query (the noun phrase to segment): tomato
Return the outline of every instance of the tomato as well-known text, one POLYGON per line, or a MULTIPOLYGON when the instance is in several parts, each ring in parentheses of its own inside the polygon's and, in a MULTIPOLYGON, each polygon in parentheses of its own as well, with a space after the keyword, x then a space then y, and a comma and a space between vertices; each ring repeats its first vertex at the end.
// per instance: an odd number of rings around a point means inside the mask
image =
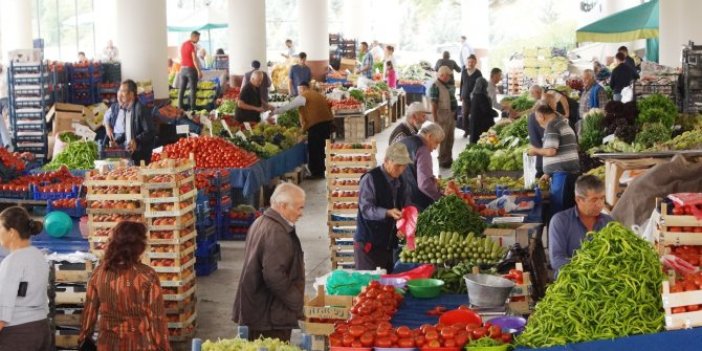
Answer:
POLYGON ((700 309, 700 305, 688 305, 690 306, 686 306, 687 313, 688 312, 692 312, 699 311, 700 309))
POLYGON ((456 346, 460 348, 462 348, 468 342, 469 338, 467 332, 458 332, 455 338, 456 346))
POLYGON ((344 347, 348 347, 351 346, 352 342, 354 341, 354 337, 347 333, 342 336, 342 344, 344 347))
POLYGON ((481 325, 473 323, 469 323, 466 327, 465 329, 467 332, 471 332, 481 327, 481 325))
POLYGON ((685 211, 684 210, 681 206, 677 205, 676 204, 673 208, 672 213, 674 215, 684 215, 685 211))
POLYGON ((684 313, 687 311, 685 307, 676 307, 671 309, 673 314, 684 313))
POLYGON ((476 340, 481 338, 487 335, 487 329, 483 327, 482 327, 472 331, 472 339, 476 340))
POLYGON ((411 332, 409 328, 410 327, 402 326, 398 328, 397 328, 396 332, 399 338, 407 338, 411 336, 411 332))
POLYGON ((494 339, 499 338, 501 337, 502 333, 502 331, 500 327, 494 325, 489 327, 488 332, 489 336, 494 339))
POLYGON ((361 344, 365 347, 370 347, 373 345, 374 341, 374 335, 371 333, 365 333, 361 336, 360 340, 361 344))
POLYGON ((441 330, 441 337, 445 339, 452 339, 454 338, 456 334, 456 330, 452 327, 446 327, 441 330))
POLYGON ((340 337, 336 336, 331 336, 329 337, 330 345, 333 347, 341 347, 342 345, 342 341, 340 337))
POLYGON ((439 348, 441 347, 441 343, 437 340, 433 340, 424 345, 429 348, 439 348))
POLYGON ((399 338, 397 334, 391 332, 390 337, 390 339, 394 345, 395 344, 398 342, 399 338))
POLYGON ((389 337, 380 337, 375 339, 375 345, 376 347, 385 348, 389 348, 392 344, 392 342, 389 337))
POLYGON ((430 330, 425 332, 425 337, 427 341, 433 341, 438 340, 439 336, 439 333, 435 330, 430 330))
POLYGON ((426 342, 426 340, 424 336, 422 335, 417 335, 414 340, 417 347, 423 347, 426 342))
POLYGON ((351 343, 351 347, 354 348, 362 348, 363 346, 363 345, 360 340, 355 340, 351 343))
POLYGON ((512 341, 512 335, 508 333, 505 333, 501 335, 501 341, 504 343, 511 343, 512 341))
POLYGON ((391 297, 394 292, 395 294, 395 288, 393 286, 387 285, 388 286, 383 286, 383 288, 382 288, 384 292, 390 293, 391 297))
POLYGON ((400 338, 397 343, 400 348, 414 348, 415 346, 415 341, 411 338, 400 338))
POLYGON ((453 339, 446 339, 445 341, 444 339, 443 347, 449 348, 453 348, 457 347, 457 344, 455 340, 453 339))

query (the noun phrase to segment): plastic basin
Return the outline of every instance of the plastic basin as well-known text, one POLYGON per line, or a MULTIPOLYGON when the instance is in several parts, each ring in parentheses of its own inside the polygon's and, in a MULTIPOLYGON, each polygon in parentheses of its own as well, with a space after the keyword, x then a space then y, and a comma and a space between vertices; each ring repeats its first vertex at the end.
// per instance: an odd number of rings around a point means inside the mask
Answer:
POLYGON ((415 279, 407 282, 408 289, 411 295, 416 298, 434 298, 440 295, 444 283, 442 280, 434 279, 415 279))
POLYGON ((471 310, 451 310, 453 311, 448 311, 441 315, 439 319, 439 322, 445 325, 451 325, 460 323, 466 325, 471 324, 475 324, 482 325, 482 319, 479 314, 471 310))
POLYGON ((59 211, 54 211, 47 214, 44 218, 44 228, 48 235, 55 238, 60 238, 70 233, 73 227, 73 220, 66 213, 59 211))
POLYGON ((523 331, 525 327, 526 323, 526 319, 521 317, 513 316, 505 316, 501 317, 497 317, 488 321, 491 323, 498 326, 504 330, 506 330, 512 333, 519 333, 523 331))
POLYGON ((467 287, 469 300, 472 305, 483 307, 492 307, 503 306, 515 285, 512 281, 498 276, 486 274, 466 274, 464 278, 467 287))

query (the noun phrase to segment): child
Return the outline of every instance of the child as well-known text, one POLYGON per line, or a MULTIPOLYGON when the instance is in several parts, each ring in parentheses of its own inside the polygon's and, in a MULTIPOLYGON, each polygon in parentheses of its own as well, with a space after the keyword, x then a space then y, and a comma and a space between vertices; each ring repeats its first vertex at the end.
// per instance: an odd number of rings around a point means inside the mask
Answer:
POLYGON ((396 88, 397 86, 397 80, 396 71, 395 71, 393 66, 392 61, 387 61, 386 64, 386 70, 385 74, 387 83, 390 88, 396 88))

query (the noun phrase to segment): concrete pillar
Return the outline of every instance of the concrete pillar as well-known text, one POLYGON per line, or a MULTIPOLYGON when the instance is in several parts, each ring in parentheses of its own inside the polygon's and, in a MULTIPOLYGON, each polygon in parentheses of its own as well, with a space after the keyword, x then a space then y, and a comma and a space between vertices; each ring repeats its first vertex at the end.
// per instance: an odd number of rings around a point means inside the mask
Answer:
POLYGON ((152 81, 156 100, 168 98, 167 41, 166 0, 118 0, 116 4, 115 21, 119 26, 114 43, 118 47, 119 51, 123 79, 132 79, 136 81, 152 81))
POLYGON ((298 50, 307 54, 307 65, 311 68, 313 80, 322 81, 325 77, 329 61, 328 13, 328 0, 298 0, 297 11, 298 9, 298 21, 300 37, 300 43, 298 50))
POLYGON ((266 50, 266 30, 265 1, 261 0, 252 1, 250 0, 229 0, 228 5, 228 21, 229 25, 228 30, 229 66, 230 74, 238 78, 233 81, 234 84, 240 84, 240 79, 243 74, 251 69, 251 64, 252 60, 259 60, 264 66, 267 61, 266 50))
POLYGON ((702 24, 696 16, 702 9, 702 2, 694 0, 680 0, 676 1, 659 1, 660 8, 659 39, 659 56, 660 64, 668 66, 677 67, 681 66, 681 50, 683 45, 687 44, 690 40, 694 41, 696 45, 702 45, 702 24))
POLYGON ((32 26, 32 5, 33 1, 23 0, 4 0, 0 2, 0 18, 2 42, 2 48, 3 52, 1 56, 5 59, 8 58, 7 53, 14 50, 23 49, 33 49, 32 26))
MULTIPOLYGON (((489 0, 461 0, 462 22, 462 35, 466 35, 468 44, 475 50, 476 55, 479 59, 479 66, 484 70, 490 68, 488 58, 490 45, 489 36, 490 32, 489 17, 489 0)), ((457 42, 460 39, 456 38, 457 42)), ((460 64, 465 66, 465 63, 460 64)))
MULTIPOLYGON (((113 40, 113 42, 116 46, 115 42, 117 34, 117 25, 116 16, 106 15, 116 13, 117 4, 117 0, 100 0, 93 2, 94 6, 94 12, 96 19, 94 23, 95 33, 96 53, 98 58, 101 56, 102 50, 107 44, 107 40, 113 40)), ((121 47, 118 47, 121 55, 121 47)))

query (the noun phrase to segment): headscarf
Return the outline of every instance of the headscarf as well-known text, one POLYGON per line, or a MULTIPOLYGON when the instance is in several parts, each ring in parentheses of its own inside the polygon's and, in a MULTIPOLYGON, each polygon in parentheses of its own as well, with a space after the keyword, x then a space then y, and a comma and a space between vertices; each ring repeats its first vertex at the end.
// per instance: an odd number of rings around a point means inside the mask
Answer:
POLYGON ((482 77, 481 77, 476 80, 474 88, 472 92, 471 97, 482 94, 487 96, 487 89, 488 83, 486 79, 482 77))

